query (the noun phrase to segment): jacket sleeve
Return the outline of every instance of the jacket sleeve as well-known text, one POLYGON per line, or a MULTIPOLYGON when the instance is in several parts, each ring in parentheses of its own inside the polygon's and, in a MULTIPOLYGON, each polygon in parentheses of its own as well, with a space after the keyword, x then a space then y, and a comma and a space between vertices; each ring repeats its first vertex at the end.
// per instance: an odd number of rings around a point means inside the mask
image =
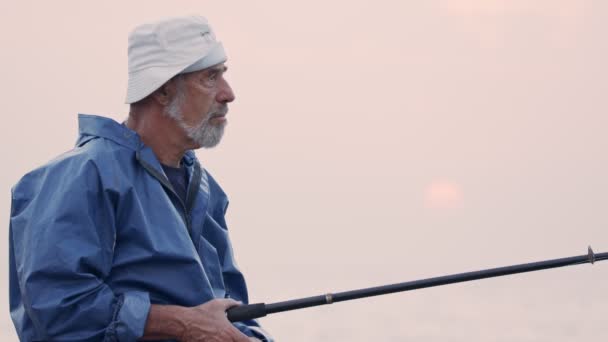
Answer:
POLYGON ((12 259, 11 284, 18 284, 18 289, 10 293, 20 298, 11 298, 11 302, 20 302, 11 312, 18 333, 22 339, 26 328, 34 331, 33 340, 90 341, 133 341, 142 336, 150 305, 148 293, 135 291, 117 294, 103 281, 111 272, 115 235, 113 203, 102 188, 98 170, 92 162, 79 162, 68 160, 38 172, 27 175, 13 188, 10 227, 12 259))

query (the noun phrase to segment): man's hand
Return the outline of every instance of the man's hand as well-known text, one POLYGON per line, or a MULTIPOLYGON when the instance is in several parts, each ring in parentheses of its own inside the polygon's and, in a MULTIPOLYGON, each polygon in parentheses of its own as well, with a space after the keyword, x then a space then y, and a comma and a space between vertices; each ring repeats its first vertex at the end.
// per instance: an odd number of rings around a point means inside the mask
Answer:
POLYGON ((250 338, 242 333, 229 322, 226 316, 226 311, 231 307, 240 305, 240 303, 231 299, 215 299, 198 306, 190 308, 170 305, 152 305, 148 317, 144 333, 143 340, 160 339, 177 339, 183 342, 243 342, 260 341, 256 339, 250 338))
POLYGON ((184 319, 185 327, 184 334, 180 337, 180 341, 185 342, 197 342, 201 341, 210 342, 250 342, 250 339, 233 326, 228 320, 226 316, 226 311, 231 307, 240 305, 240 303, 231 299, 215 299, 201 305, 187 309, 184 319))

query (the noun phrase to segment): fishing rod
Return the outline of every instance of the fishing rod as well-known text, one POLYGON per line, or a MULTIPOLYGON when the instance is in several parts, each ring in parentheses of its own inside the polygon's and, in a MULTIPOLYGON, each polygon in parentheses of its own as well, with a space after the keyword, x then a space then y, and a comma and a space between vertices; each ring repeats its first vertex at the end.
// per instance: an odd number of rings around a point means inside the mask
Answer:
POLYGON ((241 321, 263 317, 269 314, 329 304, 344 301, 413 290, 450 284, 508 275, 588 263, 593 264, 594 262, 608 259, 608 253, 594 253, 592 249, 588 246, 588 253, 583 255, 542 261, 508 266, 436 277, 394 284, 335 293, 330 293, 322 295, 291 300, 269 304, 259 303, 233 307, 227 310, 227 317, 229 321, 234 322, 241 321))

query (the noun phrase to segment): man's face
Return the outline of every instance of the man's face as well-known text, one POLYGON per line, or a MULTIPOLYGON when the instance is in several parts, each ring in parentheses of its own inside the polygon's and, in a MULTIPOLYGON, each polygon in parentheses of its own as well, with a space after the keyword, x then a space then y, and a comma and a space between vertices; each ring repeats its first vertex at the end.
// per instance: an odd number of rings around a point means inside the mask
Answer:
POLYGON ((165 110, 168 115, 174 118, 197 148, 202 147, 210 148, 216 146, 220 141, 227 122, 226 115, 228 111, 227 104, 235 99, 234 93, 225 79, 224 74, 228 68, 222 63, 203 70, 186 74, 176 79, 176 94, 165 110))

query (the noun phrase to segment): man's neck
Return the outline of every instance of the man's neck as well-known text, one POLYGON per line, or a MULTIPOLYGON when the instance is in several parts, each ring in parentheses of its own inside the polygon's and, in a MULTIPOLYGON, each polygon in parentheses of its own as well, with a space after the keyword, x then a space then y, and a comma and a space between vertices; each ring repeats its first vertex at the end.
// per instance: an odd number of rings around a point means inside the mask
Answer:
POLYGON ((184 154, 189 148, 183 140, 183 134, 180 127, 170 118, 160 113, 147 113, 143 115, 136 115, 130 114, 126 122, 126 126, 138 133, 144 144, 151 148, 154 153, 161 164, 173 167, 179 167, 184 154))

